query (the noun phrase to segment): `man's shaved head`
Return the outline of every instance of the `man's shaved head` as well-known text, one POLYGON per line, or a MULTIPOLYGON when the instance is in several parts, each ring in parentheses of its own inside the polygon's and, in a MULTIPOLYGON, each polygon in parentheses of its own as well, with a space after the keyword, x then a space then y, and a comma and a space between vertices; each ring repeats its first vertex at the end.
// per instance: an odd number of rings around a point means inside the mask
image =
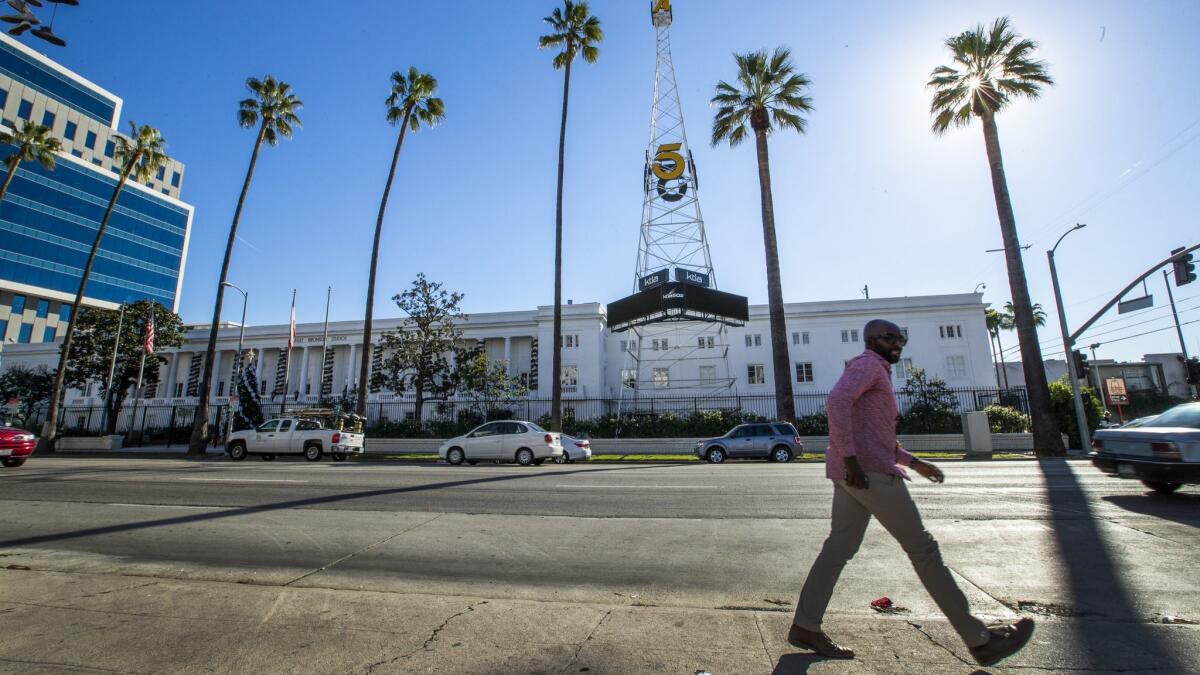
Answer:
POLYGON ((864 328, 864 342, 868 349, 878 354, 890 363, 898 363, 904 346, 907 341, 899 327, 892 322, 880 319, 875 319, 868 322, 864 328))

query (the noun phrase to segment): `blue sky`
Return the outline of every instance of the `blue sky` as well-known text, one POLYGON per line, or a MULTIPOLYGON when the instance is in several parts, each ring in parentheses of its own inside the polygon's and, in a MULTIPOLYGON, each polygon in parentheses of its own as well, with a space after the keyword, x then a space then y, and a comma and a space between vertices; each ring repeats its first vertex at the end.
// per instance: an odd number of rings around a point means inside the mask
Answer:
MULTIPOLYGON (((797 68, 810 76, 815 107, 807 134, 772 137, 771 156, 785 300, 804 301, 856 298, 867 284, 873 297, 968 292, 985 282, 985 300, 1000 306, 1009 296, 1002 255, 984 251, 1001 245, 980 127, 936 137, 929 132, 929 70, 946 61, 945 37, 1006 14, 1022 34, 1039 41, 1056 83, 1038 102, 1020 102, 998 119, 1003 151, 1033 296, 1052 313, 1042 336, 1049 357, 1059 348, 1045 252, 1073 222, 1089 224, 1059 247, 1058 259, 1071 323, 1083 321, 1127 281, 1180 245, 1196 243, 1200 208, 1200 89, 1194 85, 1200 65, 1198 2, 760 2, 676 1, 672 42, 686 125, 701 179, 701 201, 721 289, 766 302, 754 146, 710 148, 712 85, 735 75, 732 53, 789 45, 797 68)), ((55 30, 71 42, 66 50, 32 45, 125 99, 123 118, 160 127, 172 154, 187 165, 182 197, 197 207, 180 308, 186 322, 208 321, 228 229, 254 138, 234 118, 246 77, 272 74, 290 83, 305 104, 297 137, 263 151, 245 210, 229 279, 250 291, 249 324, 286 323, 292 287, 299 289, 298 320, 321 321, 326 287, 334 286, 333 320, 362 317, 374 218, 397 131, 383 120, 389 73, 413 66, 436 75, 446 107, 446 123, 407 138, 385 222, 376 307, 379 317, 397 314, 389 299, 421 272, 464 294, 467 312, 525 309, 552 302, 554 190, 562 76, 535 45, 553 1, 175 2, 124 0, 60 8, 55 30)), ((573 74, 567 151, 564 297, 580 302, 613 300, 629 293, 637 249, 643 155, 647 142, 655 43, 646 0, 593 0, 606 33, 598 64, 577 66, 573 74)), ((1150 282, 1157 307, 1138 314, 1106 317, 1097 342, 1170 326, 1162 278, 1150 282)), ((1101 345, 1099 358, 1131 358, 1178 349, 1173 330, 1101 345)), ((1183 321, 1200 319, 1200 283, 1176 291, 1183 321)), ((1184 327, 1190 351, 1200 352, 1200 323, 1184 327)), ((227 298, 225 319, 237 320, 241 307, 237 296, 227 298)))

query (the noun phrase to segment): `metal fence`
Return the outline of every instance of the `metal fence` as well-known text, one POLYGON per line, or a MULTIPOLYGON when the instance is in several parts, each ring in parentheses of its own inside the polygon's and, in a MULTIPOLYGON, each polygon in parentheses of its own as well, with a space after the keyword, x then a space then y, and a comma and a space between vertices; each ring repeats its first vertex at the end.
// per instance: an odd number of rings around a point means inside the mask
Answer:
MULTIPOLYGON (((642 395, 619 398, 563 398, 563 415, 578 420, 592 420, 617 415, 650 416, 670 413, 682 416, 705 411, 741 411, 769 418, 776 417, 775 396, 771 394, 726 394, 713 396, 664 396, 642 395)), ((125 435, 127 445, 168 445, 188 443, 197 405, 180 403, 171 405, 125 405, 117 418, 116 433, 125 435)), ((424 403, 421 415, 422 422, 470 423, 498 419, 522 419, 537 422, 551 415, 551 399, 522 398, 504 401, 469 399, 429 400, 424 403)), ((947 390, 954 398, 959 412, 979 410, 991 404, 1007 405, 1028 414, 1028 400, 1024 388, 956 388, 947 390)), ((102 433, 103 412, 100 406, 66 406, 60 416, 60 435, 97 435, 102 433)), ((416 420, 415 402, 410 399, 367 403, 367 426, 412 422, 416 420)), ((828 392, 795 392, 795 410, 798 417, 824 413, 828 392)), ((209 423, 213 436, 222 437, 231 407, 223 404, 210 406, 209 423)), ((302 403, 265 403, 261 406, 265 418, 282 415, 285 411, 309 406, 302 403)), ((907 412, 919 398, 904 391, 896 391, 900 412, 907 412)), ((31 422, 40 424, 44 411, 31 422)))

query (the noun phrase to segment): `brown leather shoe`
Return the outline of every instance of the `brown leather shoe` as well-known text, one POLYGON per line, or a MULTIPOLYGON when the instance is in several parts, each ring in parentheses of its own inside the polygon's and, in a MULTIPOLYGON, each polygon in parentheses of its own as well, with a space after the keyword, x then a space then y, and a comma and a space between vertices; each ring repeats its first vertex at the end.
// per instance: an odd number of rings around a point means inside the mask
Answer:
POLYGON ((849 659, 854 658, 855 654, 852 650, 838 645, 832 641, 830 637, 823 632, 816 632, 807 630, 793 624, 788 631, 788 643, 794 646, 808 649, 823 657, 842 659, 849 659))
POLYGON ((970 649, 971 653, 980 665, 991 666, 1021 650, 1031 638, 1035 628, 1035 621, 1030 618, 1023 618, 1013 624, 988 627, 992 637, 986 644, 970 649))

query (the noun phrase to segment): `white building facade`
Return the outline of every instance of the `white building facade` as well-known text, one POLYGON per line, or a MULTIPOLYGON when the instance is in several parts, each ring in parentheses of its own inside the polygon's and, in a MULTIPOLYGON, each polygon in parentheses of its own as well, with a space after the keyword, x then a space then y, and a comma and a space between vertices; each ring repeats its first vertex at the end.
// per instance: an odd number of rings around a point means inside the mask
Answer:
MULTIPOLYGON (((895 322, 910 337, 902 361, 893 368, 893 383, 901 390, 913 368, 921 368, 955 388, 994 388, 995 383, 981 294, 960 294, 786 304, 785 308, 793 390, 799 395, 827 393, 841 375, 845 362, 864 351, 863 326, 876 317, 895 322)), ((608 331, 604 306, 598 303, 564 305, 562 367, 564 399, 613 399, 655 396, 653 385, 622 391, 622 371, 628 367, 628 334, 608 331)), ((482 347, 490 360, 505 363, 508 373, 529 383, 529 398, 549 399, 551 390, 553 307, 544 305, 535 310, 471 314, 460 326, 465 341, 482 347)), ((363 353, 360 321, 330 322, 327 341, 331 364, 322 369, 322 343, 326 341, 324 323, 300 324, 286 371, 288 401, 316 403, 323 393, 335 396, 354 390, 363 353)), ((764 305, 751 305, 749 323, 729 330, 728 360, 735 384, 731 394, 771 396, 774 392, 768 308, 764 305)), ((159 356, 166 359, 157 382, 148 383, 145 395, 148 406, 195 403, 208 332, 207 326, 189 326, 182 347, 159 350, 159 356)), ((243 350, 252 350, 263 401, 283 399, 281 362, 287 343, 288 325, 245 327, 243 350)), ((216 406, 228 402, 239 333, 235 324, 220 329, 211 395, 216 406)), ((59 343, 47 344, 11 344, 4 350, 2 368, 18 365, 55 367, 59 343)), ((662 334, 658 357, 670 365, 664 377, 696 381, 701 374, 682 371, 690 366, 676 351, 704 348, 672 340, 669 331, 662 334)), ((100 405, 94 387, 68 393, 66 406, 100 405)), ((375 321, 376 336, 403 327, 401 318, 375 321)), ((386 403, 406 400, 392 391, 370 392, 369 401, 386 403)), ((656 357, 653 349, 642 358, 656 357)))

